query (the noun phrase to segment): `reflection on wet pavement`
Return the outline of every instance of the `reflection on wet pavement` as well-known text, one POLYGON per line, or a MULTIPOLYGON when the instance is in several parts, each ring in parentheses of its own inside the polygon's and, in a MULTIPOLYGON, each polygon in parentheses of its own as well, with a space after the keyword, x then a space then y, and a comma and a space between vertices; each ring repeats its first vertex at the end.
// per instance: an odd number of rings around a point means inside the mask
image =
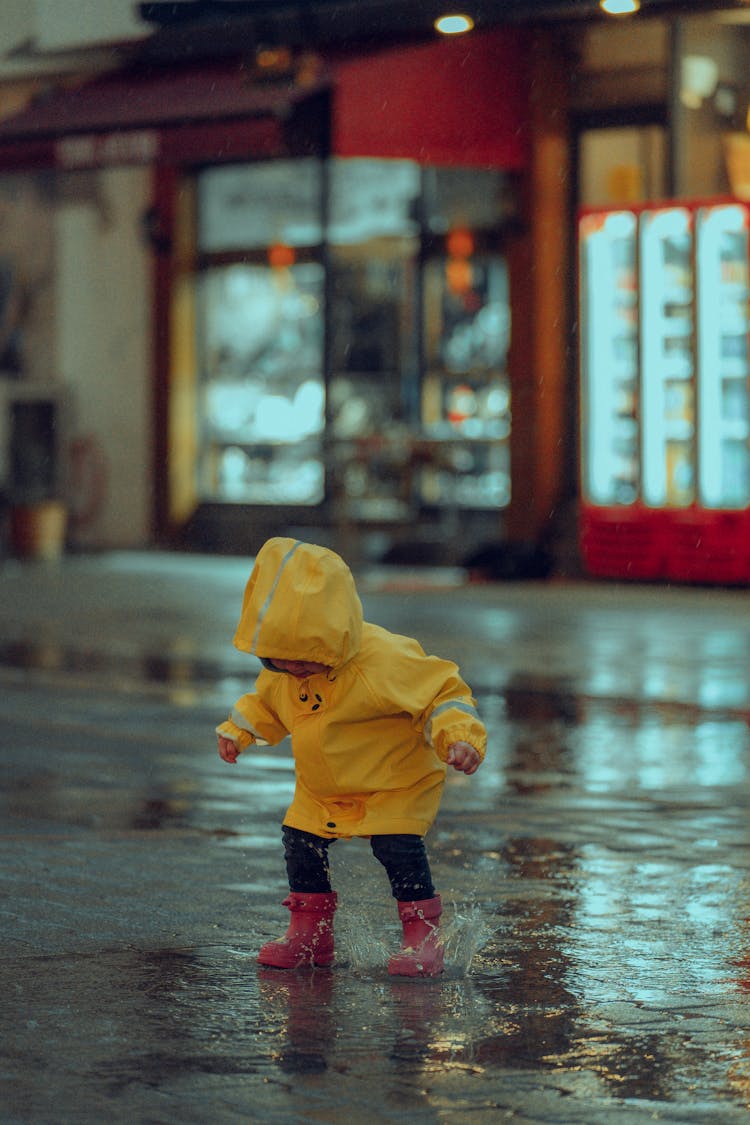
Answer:
MULTIPOLYGON (((292 973, 258 967, 254 951, 286 923, 279 821, 294 786, 289 746, 262 751, 229 770, 214 753, 212 726, 236 685, 222 662, 130 654, 127 661, 5 645, 1 654, 4 767, 2 788, 3 864, 0 874, 0 959, 3 1125, 246 1122, 530 1122, 592 1125, 747 1121, 750 1110, 750 786, 750 734, 739 689, 727 688, 726 654, 740 655, 739 633, 705 636, 688 678, 703 685, 703 700, 672 688, 685 655, 678 647, 654 694, 657 670, 639 667, 640 688, 631 692, 606 620, 598 635, 592 618, 578 644, 581 671, 556 670, 528 656, 543 639, 532 637, 523 668, 485 668, 477 700, 490 728, 491 753, 476 779, 452 774, 429 846, 445 910, 448 971, 437 981, 390 980, 384 966, 399 937, 394 903, 364 841, 341 842, 331 860, 340 900, 334 969, 292 973)), ((467 615, 466 632, 482 623, 467 615)))

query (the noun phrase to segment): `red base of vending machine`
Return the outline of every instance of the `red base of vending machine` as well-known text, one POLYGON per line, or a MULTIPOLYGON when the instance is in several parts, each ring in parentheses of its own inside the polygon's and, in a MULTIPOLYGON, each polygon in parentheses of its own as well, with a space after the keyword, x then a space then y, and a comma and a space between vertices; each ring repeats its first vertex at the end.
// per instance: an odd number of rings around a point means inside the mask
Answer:
POLYGON ((670 529, 667 534, 667 555, 666 578, 678 582, 726 585, 742 585, 750 583, 750 515, 747 511, 729 512, 712 512, 694 508, 669 514, 670 529))
POLYGON ((583 506, 580 515, 580 551, 586 572, 593 577, 627 580, 658 581, 712 585, 750 585, 750 512, 708 512, 697 507, 676 512, 656 511, 633 505, 628 507, 596 508, 583 506))
POLYGON ((587 572, 592 576, 601 578, 655 580, 663 578, 666 573, 666 544, 661 513, 650 511, 641 505, 601 508, 582 505, 580 515, 580 544, 582 559, 587 572))

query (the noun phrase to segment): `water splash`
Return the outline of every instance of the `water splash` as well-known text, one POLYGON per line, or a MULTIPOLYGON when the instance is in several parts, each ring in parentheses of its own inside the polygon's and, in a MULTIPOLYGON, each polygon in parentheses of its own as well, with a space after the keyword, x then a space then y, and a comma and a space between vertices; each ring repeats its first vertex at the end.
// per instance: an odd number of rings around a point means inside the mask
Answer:
MULTIPOLYGON (((383 907, 378 904, 369 908, 345 906, 338 914, 336 921, 338 961, 347 963, 355 972, 367 972, 385 967, 391 954, 395 953, 400 946, 401 930, 397 924, 383 922, 383 907)), ((454 978, 468 975, 474 956, 490 941, 494 931, 477 905, 459 906, 453 904, 445 912, 441 921, 440 934, 446 957, 446 974, 454 978)))
POLYGON ((347 962, 353 970, 361 972, 385 965, 391 952, 395 951, 397 944, 396 936, 390 937, 391 926, 385 931, 380 907, 368 909, 361 907, 351 907, 347 905, 343 911, 339 910, 336 921, 336 937, 338 952, 337 960, 347 962))
POLYGON ((474 957, 492 938, 494 930, 482 913, 481 908, 477 905, 460 906, 452 903, 452 909, 446 912, 441 923, 441 933, 445 954, 447 972, 454 976, 464 976, 468 974, 474 957))

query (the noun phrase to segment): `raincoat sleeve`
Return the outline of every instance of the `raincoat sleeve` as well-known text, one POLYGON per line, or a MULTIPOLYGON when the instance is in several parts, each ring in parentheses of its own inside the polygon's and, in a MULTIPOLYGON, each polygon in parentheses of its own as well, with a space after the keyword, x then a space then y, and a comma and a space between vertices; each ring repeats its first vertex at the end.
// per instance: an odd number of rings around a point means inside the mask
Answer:
POLYGON ((450 746, 457 741, 465 741, 475 748, 483 761, 486 748, 486 731, 477 711, 476 702, 454 663, 435 656, 427 656, 417 641, 409 638, 398 638, 399 642, 376 661, 377 673, 371 677, 371 690, 379 697, 382 708, 411 715, 416 726, 422 730, 426 742, 432 747, 442 761, 447 761, 450 746))
POLYGON ((434 748, 441 761, 447 761, 450 747, 456 742, 463 741, 472 746, 479 753, 480 761, 484 760, 486 749, 486 731, 477 711, 476 702, 462 678, 457 674, 449 677, 444 686, 423 713, 425 740, 434 748))
POLYGON ((240 753, 251 744, 272 745, 282 740, 289 732, 275 713, 257 693, 243 695, 236 703, 228 720, 216 727, 216 733, 232 741, 240 753))

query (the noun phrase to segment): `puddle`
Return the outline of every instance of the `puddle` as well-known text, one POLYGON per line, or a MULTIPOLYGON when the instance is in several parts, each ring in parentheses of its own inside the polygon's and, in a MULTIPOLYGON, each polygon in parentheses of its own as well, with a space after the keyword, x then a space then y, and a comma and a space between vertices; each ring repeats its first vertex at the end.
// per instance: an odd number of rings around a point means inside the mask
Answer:
POLYGON ((741 715, 671 702, 575 694, 568 679, 521 677, 478 699, 490 727, 490 754, 477 777, 452 776, 427 846, 443 901, 447 972, 434 980, 391 979, 385 966, 401 940, 397 915, 382 873, 364 841, 343 842, 331 859, 341 903, 336 920, 338 955, 333 969, 289 974, 256 966, 256 949, 286 927, 280 823, 293 784, 288 747, 259 754, 233 772, 220 765, 213 749, 213 710, 101 691, 101 671, 152 683, 218 683, 227 669, 186 656, 119 659, 40 646, 4 646, 0 658, 7 667, 80 672, 85 691, 47 685, 44 712, 29 708, 28 688, 5 694, 4 715, 9 746, 2 799, 8 835, 0 911, 12 936, 1 961, 3 1069, 18 1121, 107 1120, 114 1100, 123 1119, 201 1125, 206 1121, 347 1121, 525 1120, 597 1125, 615 1115, 633 1119, 746 1121, 750 1084, 747 900, 750 880, 747 822, 750 733, 741 715), (45 940, 53 950, 99 943, 88 955, 30 956, 45 940))
POLYGON ((118 653, 108 649, 82 649, 52 641, 24 640, 0 643, 0 666, 28 672, 56 673, 62 675, 110 679, 178 688, 193 685, 217 685, 225 683, 247 683, 260 667, 250 658, 245 658, 246 663, 241 667, 233 668, 224 661, 213 660, 181 651, 181 646, 176 643, 174 652, 158 653, 147 651, 141 652, 118 653))
POLYGON ((677 1120, 682 1105, 692 1121, 695 1105, 707 1106, 706 1120, 734 1121, 747 1057, 741 1034, 687 1024, 666 1034, 668 1014, 652 1010, 645 1025, 636 1008, 620 1007, 618 1020, 607 1009, 588 1006, 564 983, 569 961, 539 956, 544 947, 527 928, 525 943, 508 947, 508 964, 490 967, 480 954, 473 975, 414 981, 360 973, 353 967, 286 972, 256 966, 251 953, 224 946, 99 952, 90 956, 33 958, 16 967, 14 985, 6 990, 0 1026, 13 1050, 4 1060, 4 1079, 13 1086, 31 1061, 44 1066, 45 1080, 23 1092, 21 1120, 100 1120, 104 1104, 115 1105, 123 1120, 282 1120, 392 1120, 397 1105, 413 1120, 457 1120, 498 1111, 499 1105, 527 1115, 532 1096, 535 1122, 559 1122, 559 1097, 567 1094, 567 1120, 599 1122, 631 1098, 650 1116, 677 1120))

